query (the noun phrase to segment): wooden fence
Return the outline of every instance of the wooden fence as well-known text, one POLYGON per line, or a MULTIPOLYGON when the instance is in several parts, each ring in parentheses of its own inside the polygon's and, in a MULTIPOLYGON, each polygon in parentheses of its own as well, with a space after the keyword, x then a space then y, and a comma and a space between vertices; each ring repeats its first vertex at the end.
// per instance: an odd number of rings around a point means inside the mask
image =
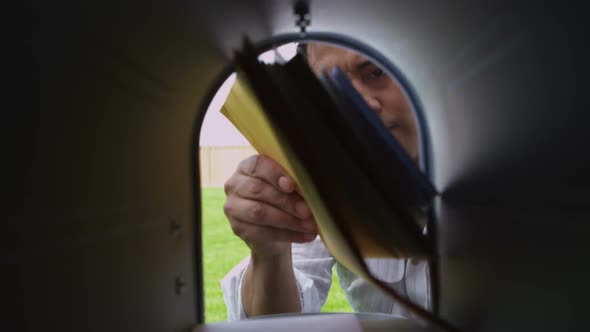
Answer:
POLYGON ((200 164, 201 186, 206 187, 222 187, 225 182, 235 171, 240 161, 257 153, 251 146, 202 146, 199 153, 200 157, 200 164))

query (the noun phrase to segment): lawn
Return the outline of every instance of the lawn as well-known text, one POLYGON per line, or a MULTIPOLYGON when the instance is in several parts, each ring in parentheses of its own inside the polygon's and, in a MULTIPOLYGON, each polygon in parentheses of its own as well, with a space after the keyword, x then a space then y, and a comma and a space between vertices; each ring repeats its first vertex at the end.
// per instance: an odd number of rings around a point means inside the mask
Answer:
MULTIPOLYGON (((226 310, 220 285, 220 281, 226 273, 249 253, 248 247, 232 233, 222 208, 225 198, 225 194, 221 188, 203 188, 203 245, 204 267, 205 309, 205 318, 207 323, 226 321, 226 310)), ((333 286, 322 312, 350 312, 351 308, 342 292, 334 273, 333 278, 333 286)))

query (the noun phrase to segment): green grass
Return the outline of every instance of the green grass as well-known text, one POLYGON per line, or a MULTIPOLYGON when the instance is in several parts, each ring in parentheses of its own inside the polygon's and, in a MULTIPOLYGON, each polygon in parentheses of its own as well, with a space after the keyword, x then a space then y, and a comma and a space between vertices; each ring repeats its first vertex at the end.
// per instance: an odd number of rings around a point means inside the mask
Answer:
MULTIPOLYGON (((223 204, 225 200, 225 194, 221 188, 204 188, 202 197, 203 217, 203 252, 205 300, 205 318, 207 323, 226 321, 226 309, 221 289, 220 282, 224 275, 243 258, 249 254, 249 249, 241 240, 232 233, 229 223, 223 212, 223 204)), ((333 278, 333 286, 322 310, 324 312, 350 312, 351 310, 334 273, 333 278)))
POLYGON ((348 301, 345 296, 335 272, 335 269, 333 269, 332 280, 332 285, 329 293, 326 302, 322 308, 321 312, 351 312, 353 311, 348 301))

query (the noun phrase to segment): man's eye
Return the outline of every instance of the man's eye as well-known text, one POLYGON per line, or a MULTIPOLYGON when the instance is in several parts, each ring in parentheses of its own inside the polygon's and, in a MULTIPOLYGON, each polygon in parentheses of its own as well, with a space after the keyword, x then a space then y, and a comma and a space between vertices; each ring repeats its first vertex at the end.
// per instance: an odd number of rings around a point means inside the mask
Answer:
POLYGON ((368 80, 374 80, 380 77, 384 74, 383 70, 377 68, 368 74, 367 79, 368 80))

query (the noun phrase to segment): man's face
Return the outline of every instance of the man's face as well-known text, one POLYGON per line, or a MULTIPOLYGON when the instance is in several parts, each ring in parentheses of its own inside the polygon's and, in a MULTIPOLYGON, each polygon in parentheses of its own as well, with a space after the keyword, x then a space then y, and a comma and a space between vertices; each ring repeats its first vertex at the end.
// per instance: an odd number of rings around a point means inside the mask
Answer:
POLYGON ((418 141, 415 120, 409 103, 398 84, 378 67, 361 55, 348 50, 323 44, 308 44, 308 61, 313 71, 318 75, 325 71, 331 70, 337 64, 347 75, 356 89, 360 92, 371 109, 375 111, 385 125, 405 149, 416 163, 418 162, 418 141))

